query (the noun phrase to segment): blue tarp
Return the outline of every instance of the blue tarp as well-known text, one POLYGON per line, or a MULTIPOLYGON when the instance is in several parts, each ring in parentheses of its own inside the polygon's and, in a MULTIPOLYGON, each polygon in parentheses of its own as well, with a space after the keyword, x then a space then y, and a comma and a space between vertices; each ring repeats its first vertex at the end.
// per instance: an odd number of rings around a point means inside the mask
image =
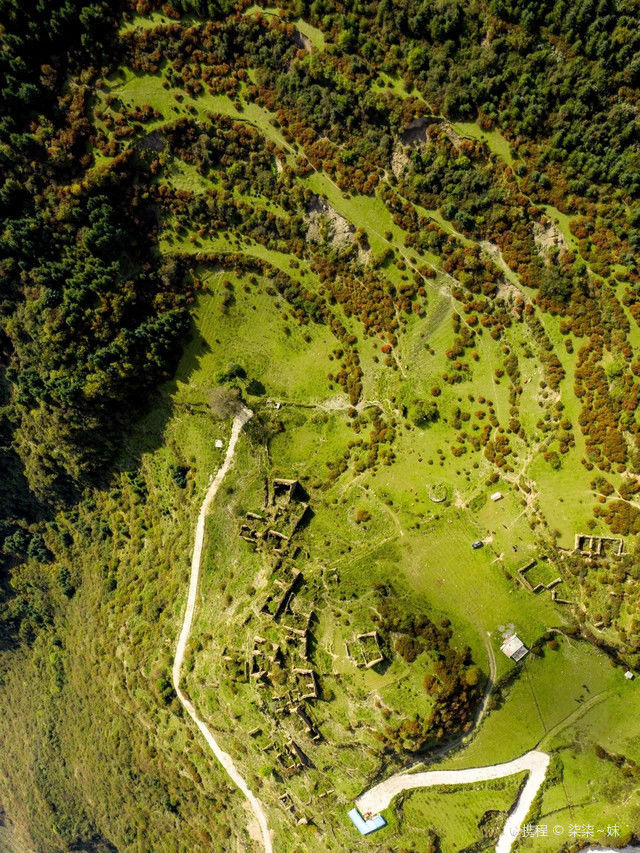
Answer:
POLYGON ((357 808, 354 808, 347 814, 362 835, 367 835, 385 826, 386 825, 386 821, 380 814, 368 820, 364 820, 364 819, 357 808))

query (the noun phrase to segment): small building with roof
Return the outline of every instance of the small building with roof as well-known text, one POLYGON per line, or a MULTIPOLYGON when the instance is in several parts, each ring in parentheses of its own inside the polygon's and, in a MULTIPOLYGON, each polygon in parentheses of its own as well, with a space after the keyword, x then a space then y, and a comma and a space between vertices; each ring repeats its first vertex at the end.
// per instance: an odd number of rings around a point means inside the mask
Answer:
POLYGON ((353 808, 348 812, 348 816, 362 835, 367 835, 385 826, 387 821, 379 814, 373 817, 365 819, 357 808, 353 808))
POLYGON ((505 639, 501 647, 501 651, 508 657, 516 662, 525 657, 529 650, 515 633, 505 639))

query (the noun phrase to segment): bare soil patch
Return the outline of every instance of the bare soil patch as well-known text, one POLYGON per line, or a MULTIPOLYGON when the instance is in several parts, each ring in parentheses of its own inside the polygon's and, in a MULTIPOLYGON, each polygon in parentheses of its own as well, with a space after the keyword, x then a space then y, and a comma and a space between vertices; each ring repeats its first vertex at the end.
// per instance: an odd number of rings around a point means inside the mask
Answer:
POLYGON ((564 236, 561 232, 556 224, 549 218, 545 218, 542 222, 535 222, 533 225, 533 231, 534 241, 547 262, 549 262, 551 253, 553 249, 563 250, 567 250, 568 246, 564 236))
POLYGON ((391 161, 392 172, 397 178, 400 177, 409 163, 409 157, 406 151, 401 145, 397 145, 394 149, 391 161))
POLYGON ((307 227, 306 241, 317 243, 329 243, 336 248, 354 242, 356 228, 343 217, 327 202, 319 196, 314 196, 307 207, 306 217, 307 227))
POLYGON ((304 50, 308 53, 311 53, 313 48, 311 40, 305 35, 297 29, 294 31, 293 38, 294 44, 300 49, 304 50))
POLYGON ((442 119, 434 116, 423 116, 413 120, 404 131, 398 135, 402 144, 412 146, 417 144, 426 142, 427 136, 427 130, 430 125, 442 123, 442 119))

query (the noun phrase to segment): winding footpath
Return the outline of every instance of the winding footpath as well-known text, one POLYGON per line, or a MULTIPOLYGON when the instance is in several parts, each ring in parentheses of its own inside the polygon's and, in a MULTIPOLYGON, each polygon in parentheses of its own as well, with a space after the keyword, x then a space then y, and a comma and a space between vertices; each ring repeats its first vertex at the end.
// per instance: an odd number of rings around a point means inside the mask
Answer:
POLYGON ((207 725, 198 715, 194 706, 181 689, 180 684, 180 675, 187 643, 190 635, 196 603, 205 530, 205 519, 210 506, 232 461, 239 436, 244 426, 254 413, 244 407, 234 418, 230 439, 224 461, 210 485, 201 506, 197 522, 191 566, 191 574, 185 614, 176 649, 172 672, 173 686, 183 707, 200 730, 213 753, 228 775, 247 800, 259 825, 265 853, 274 853, 266 815, 262 804, 249 788, 247 783, 236 767, 230 755, 222 750, 207 725))

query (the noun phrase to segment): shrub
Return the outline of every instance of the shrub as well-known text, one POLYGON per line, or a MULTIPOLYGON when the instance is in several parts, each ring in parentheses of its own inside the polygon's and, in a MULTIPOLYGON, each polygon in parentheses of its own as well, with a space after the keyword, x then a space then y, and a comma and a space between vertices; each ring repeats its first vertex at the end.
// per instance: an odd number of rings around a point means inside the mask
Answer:
POLYGON ((410 420, 417 426, 423 428, 438 420, 439 416, 439 411, 437 405, 433 402, 429 402, 421 400, 415 400, 411 406, 409 412, 410 420))

